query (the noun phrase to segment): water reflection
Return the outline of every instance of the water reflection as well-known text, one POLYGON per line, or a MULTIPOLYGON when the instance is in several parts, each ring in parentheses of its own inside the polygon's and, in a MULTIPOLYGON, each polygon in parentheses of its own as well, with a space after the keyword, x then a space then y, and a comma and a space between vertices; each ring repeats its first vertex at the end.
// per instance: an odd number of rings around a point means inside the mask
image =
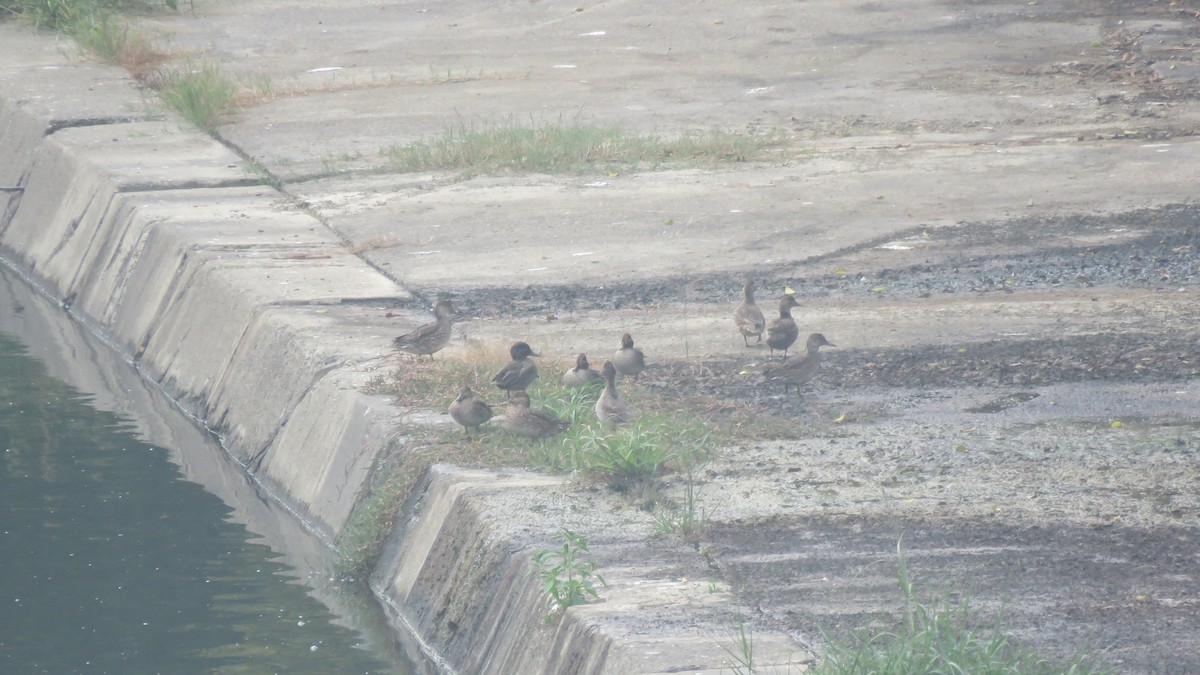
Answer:
POLYGON ((123 418, 106 411, 147 405, 155 396, 132 377, 114 374, 125 364, 104 364, 103 345, 93 353, 86 340, 68 347, 61 334, 75 330, 66 324, 37 328, 48 333, 21 344, 9 338, 15 323, 37 323, 30 314, 58 311, 35 298, 14 299, 11 274, 0 271, 0 672, 177 673, 372 673, 399 672, 389 633, 367 605, 312 579, 299 584, 297 574, 321 578, 328 553, 232 466, 215 444, 159 400, 150 414, 123 418), (85 395, 50 374, 54 370, 69 371, 72 379, 110 380, 85 395), (144 442, 165 438, 185 443, 168 450, 144 442), (287 542, 285 559, 262 542, 287 542))

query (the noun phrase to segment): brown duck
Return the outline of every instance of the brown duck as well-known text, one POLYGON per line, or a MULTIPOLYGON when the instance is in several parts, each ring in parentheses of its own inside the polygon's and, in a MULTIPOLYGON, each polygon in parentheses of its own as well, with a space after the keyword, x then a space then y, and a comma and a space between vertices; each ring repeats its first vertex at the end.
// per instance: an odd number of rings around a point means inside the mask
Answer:
POLYGON ((775 365, 771 365, 764 369, 764 382, 783 383, 785 396, 790 386, 795 386, 798 396, 800 392, 800 387, 810 381, 819 373, 821 359, 819 348, 823 346, 836 347, 834 343, 828 342, 824 335, 819 333, 814 333, 809 336, 806 343, 806 354, 795 355, 775 365))
POLYGON ((464 385, 455 399, 449 407, 449 413, 454 420, 464 427, 464 432, 468 433, 472 428, 478 431, 480 426, 492 418, 494 413, 490 405, 480 399, 475 398, 474 392, 468 386, 464 385))
POLYGON ((605 388, 595 405, 596 416, 602 423, 621 424, 634 421, 640 417, 640 412, 637 408, 620 398, 615 385, 616 369, 612 361, 606 361, 603 367, 603 376, 606 383, 605 388))
POLYGON ((435 322, 423 325, 407 334, 394 338, 394 345, 397 349, 417 355, 429 355, 432 361, 433 354, 446 346, 451 338, 454 315, 454 308, 451 302, 447 300, 441 300, 434 306, 435 322))
POLYGON ((505 415, 497 420, 501 427, 514 434, 529 438, 546 438, 565 431, 569 426, 569 422, 559 418, 543 408, 531 408, 529 395, 524 390, 517 390, 512 393, 509 407, 505 415))
POLYGON ((496 386, 506 391, 506 397, 513 391, 526 389, 539 376, 536 364, 527 357, 538 356, 527 343, 519 341, 512 344, 510 348, 511 361, 498 371, 491 380, 496 386))
POLYGON ((791 308, 799 306, 794 297, 786 293, 780 300, 779 309, 779 317, 771 322, 767 330, 767 343, 771 350, 771 356, 776 351, 782 351, 785 359, 787 355, 787 350, 798 339, 799 329, 791 315, 791 308))
POLYGON ((612 362, 617 372, 624 376, 635 377, 645 369, 645 361, 643 352, 634 346, 634 342, 630 333, 626 332, 622 336, 620 349, 615 352, 612 362))
POLYGON ((753 336, 757 338, 755 343, 762 343, 762 335, 766 328, 766 321, 762 311, 755 305, 754 294, 755 286, 753 280, 747 280, 743 287, 743 300, 734 311, 734 320, 739 332, 743 335, 745 346, 749 346, 748 337, 753 336))
POLYGON ((595 383, 603 382, 603 377, 598 371, 591 369, 585 353, 580 353, 577 358, 575 366, 567 370, 562 377, 562 385, 566 387, 575 388, 585 387, 595 383))

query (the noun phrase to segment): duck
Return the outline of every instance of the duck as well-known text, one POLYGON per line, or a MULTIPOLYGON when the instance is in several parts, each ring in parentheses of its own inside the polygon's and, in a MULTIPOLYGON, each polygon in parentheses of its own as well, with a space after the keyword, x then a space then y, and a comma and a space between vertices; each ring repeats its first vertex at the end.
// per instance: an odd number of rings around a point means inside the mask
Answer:
POLYGON ((780 299, 779 310, 779 317, 771 322, 767 329, 767 342, 773 357, 774 351, 782 351, 785 359, 787 358, 787 350, 797 339, 799 335, 799 329, 791 315, 791 308, 799 306, 793 295, 786 294, 780 299))
POLYGON ((602 423, 620 424, 632 422, 640 417, 640 412, 637 408, 620 398, 615 385, 617 370, 612 361, 606 361, 602 370, 605 381, 605 387, 595 405, 596 416, 602 423))
POLYGON ((569 421, 559 418, 543 408, 531 408, 529 394, 523 390, 517 390, 512 393, 509 407, 503 418, 496 418, 501 427, 514 434, 533 439, 546 438, 565 431, 570 425, 569 421))
POLYGON ((621 348, 615 352, 612 361, 617 372, 624 376, 636 378, 638 374, 645 369, 645 361, 643 352, 635 347, 630 333, 626 332, 621 337, 621 348))
POLYGON ((794 385, 799 396, 801 385, 806 384, 816 376, 820 369, 821 358, 819 350, 821 346, 836 347, 834 343, 828 341, 822 333, 813 333, 806 340, 806 354, 794 355, 775 365, 771 365, 764 369, 764 381, 783 383, 785 396, 789 387, 794 385))
POLYGON ((755 303, 754 296, 755 285, 753 280, 747 280, 743 287, 743 300, 734 311, 734 320, 739 332, 743 335, 745 346, 749 346, 748 337, 756 336, 756 344, 762 342, 762 335, 766 328, 766 321, 762 312, 755 303))
POLYGON ((475 397, 474 392, 466 385, 462 385, 458 395, 449 406, 449 413, 454 420, 464 427, 464 433, 469 433, 471 429, 479 430, 480 426, 494 417, 494 412, 490 405, 484 401, 475 397))
POLYGON ((602 375, 594 369, 591 369, 585 353, 580 353, 577 357, 575 366, 567 370, 562 377, 562 384, 564 387, 575 388, 587 387, 593 383, 598 383, 603 381, 602 375))
POLYGON ((433 354, 439 351, 447 345, 451 337, 455 310, 450 300, 440 300, 434 307, 435 321, 421 326, 406 334, 395 338, 393 342, 395 348, 418 356, 427 355, 433 360, 433 354))
POLYGON ((539 376, 536 364, 527 357, 534 356, 540 356, 526 343, 521 340, 512 344, 509 351, 512 360, 498 371, 492 378, 492 383, 506 392, 506 397, 510 395, 513 391, 526 389, 539 376))

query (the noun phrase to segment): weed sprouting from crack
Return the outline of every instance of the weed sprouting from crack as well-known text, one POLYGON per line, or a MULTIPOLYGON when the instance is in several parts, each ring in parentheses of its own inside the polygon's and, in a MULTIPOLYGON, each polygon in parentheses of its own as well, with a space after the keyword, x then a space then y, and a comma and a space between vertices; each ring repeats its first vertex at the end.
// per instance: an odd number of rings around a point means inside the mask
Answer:
POLYGON ((550 599, 551 608, 547 615, 547 620, 573 606, 600 598, 595 583, 608 586, 603 577, 595 572, 597 562, 583 558, 588 552, 588 542, 585 535, 564 527, 560 531, 561 546, 555 549, 542 549, 534 552, 531 558, 531 567, 528 574, 536 574, 541 583, 542 589, 550 599))

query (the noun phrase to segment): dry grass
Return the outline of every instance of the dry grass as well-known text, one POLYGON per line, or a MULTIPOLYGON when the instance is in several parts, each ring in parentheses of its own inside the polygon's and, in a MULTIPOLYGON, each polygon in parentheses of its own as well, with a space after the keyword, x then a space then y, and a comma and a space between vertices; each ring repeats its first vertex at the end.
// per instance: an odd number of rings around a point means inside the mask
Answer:
POLYGON ((525 79, 529 74, 485 74, 480 72, 473 75, 459 74, 449 71, 439 75, 433 69, 428 77, 397 77, 393 75, 383 78, 373 76, 368 79, 361 79, 342 71, 332 71, 327 74, 327 80, 319 83, 294 81, 283 83, 277 83, 264 76, 255 77, 239 91, 237 101, 239 106, 246 107, 265 104, 278 100, 309 95, 401 87, 413 87, 434 86, 479 81, 495 81, 525 79))
POLYGON ((147 82, 153 79, 163 65, 172 57, 171 53, 158 47, 153 39, 142 32, 133 29, 127 22, 108 16, 94 22, 77 25, 72 33, 81 45, 108 61, 123 67, 138 81, 147 82))
POLYGON ((368 393, 393 396, 397 405, 408 408, 446 410, 463 384, 467 385, 486 399, 494 389, 490 379, 509 359, 506 346, 469 341, 464 346, 449 348, 437 353, 433 358, 396 355, 402 361, 396 368, 373 379, 368 385, 368 393))
POLYGON ((346 250, 351 254, 357 256, 369 251, 375 250, 392 248, 400 245, 402 242, 399 238, 393 237, 376 237, 348 246, 346 250))

